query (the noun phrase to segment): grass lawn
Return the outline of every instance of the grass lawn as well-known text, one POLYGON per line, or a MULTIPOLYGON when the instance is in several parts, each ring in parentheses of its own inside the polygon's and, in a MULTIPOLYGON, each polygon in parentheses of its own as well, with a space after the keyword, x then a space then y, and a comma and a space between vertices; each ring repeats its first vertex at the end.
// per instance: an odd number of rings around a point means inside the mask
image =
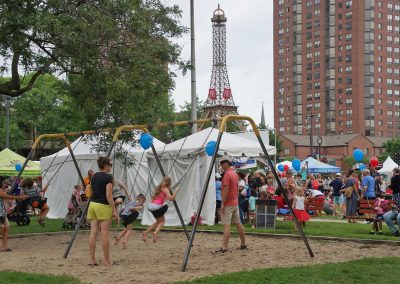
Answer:
POLYGON ((400 275, 400 271, 397 266, 400 265, 400 258, 396 257, 386 258, 366 258, 359 260, 347 262, 298 267, 260 269, 247 272, 239 272, 220 275, 202 278, 189 282, 179 282, 182 283, 203 283, 207 284, 218 283, 272 283, 276 284, 299 283, 322 283, 326 284, 335 283, 358 283, 362 284, 367 283, 399 283, 400 275))
MULTIPOLYGON (((371 225, 359 223, 354 224, 331 222, 323 222, 309 221, 304 229, 305 235, 318 236, 325 236, 351 238, 362 239, 396 240, 400 240, 400 238, 393 237, 385 224, 383 226, 383 235, 369 235, 371 225)), ((63 221, 62 219, 47 219, 45 228, 40 227, 36 217, 32 217, 30 226, 17 226, 15 222, 10 222, 11 226, 11 234, 20 234, 46 232, 64 231, 61 228, 63 221)), ((276 229, 252 229, 249 225, 245 225, 246 232, 261 232, 277 234, 298 234, 294 229, 293 221, 277 221, 276 229)), ((222 231, 223 227, 222 225, 208 226, 202 225, 197 228, 205 230, 213 230, 222 231)), ((139 221, 134 222, 134 228, 142 228, 146 226, 140 225, 139 221)), ((232 225, 232 231, 236 231, 236 227, 232 225)), ((190 231, 192 226, 187 226, 190 231)), ((180 229, 182 227, 172 227, 180 229)))
POLYGON ((78 279, 68 276, 60 276, 46 275, 30 273, 20 272, 5 271, 1 271, 0 276, 0 283, 8 283, 19 284, 26 283, 49 284, 75 284, 82 283, 78 279))

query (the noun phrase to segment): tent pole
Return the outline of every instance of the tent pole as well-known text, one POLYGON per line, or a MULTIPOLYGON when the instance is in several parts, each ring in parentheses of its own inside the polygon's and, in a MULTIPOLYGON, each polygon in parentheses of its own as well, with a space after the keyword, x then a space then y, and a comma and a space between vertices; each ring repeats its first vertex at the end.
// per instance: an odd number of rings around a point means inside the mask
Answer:
MULTIPOLYGON (((176 200, 174 200, 173 203, 183 228, 185 234, 188 241, 189 241, 190 237, 185 223, 182 216, 178 206, 176 202, 176 200)), ((161 164, 161 162, 155 148, 153 144, 152 143, 151 148, 153 153, 155 157, 157 163, 160 169, 162 176, 165 177, 166 175, 164 170, 161 164)), ((172 191, 170 188, 170 192, 172 195, 172 191)))
POLYGON ((184 260, 181 269, 183 273, 186 269, 190 254, 197 227, 205 199, 208 187, 214 167, 216 160, 217 155, 221 140, 223 132, 220 132, 217 139, 217 143, 216 144, 214 153, 212 157, 205 182, 200 200, 198 209, 196 213, 196 216, 194 224, 192 230, 189 242, 187 246, 186 251, 184 256, 184 260))
MULTIPOLYGON (((64 259, 67 258, 74 241, 84 218, 83 217, 86 213, 90 203, 90 199, 89 199, 83 210, 81 214, 81 218, 79 219, 78 223, 75 228, 74 232, 69 242, 66 250, 64 254, 64 259)), ((70 153, 70 155, 72 159, 79 176, 80 179, 83 185, 85 185, 83 176, 80 170, 75 156, 71 147, 71 144, 69 140, 65 137, 64 136, 64 140, 70 153)))
POLYGON ((284 190, 281 182, 274 166, 265 146, 262 140, 261 136, 256 134, 256 136, 259 142, 270 167, 273 174, 278 185, 278 187, 282 193, 285 201, 295 222, 297 229, 301 236, 311 257, 314 257, 314 254, 310 246, 302 228, 302 226, 299 222, 293 210, 292 205, 289 201, 287 194, 288 193, 284 190))

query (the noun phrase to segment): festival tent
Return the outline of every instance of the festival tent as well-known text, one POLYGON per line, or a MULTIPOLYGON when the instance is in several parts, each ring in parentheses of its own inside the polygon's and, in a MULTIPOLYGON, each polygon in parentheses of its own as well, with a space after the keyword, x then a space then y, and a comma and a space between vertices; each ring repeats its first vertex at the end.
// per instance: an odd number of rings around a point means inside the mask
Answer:
MULTIPOLYGON (((183 219, 186 224, 190 223, 191 218, 196 211, 198 207, 211 159, 205 152, 205 147, 209 141, 216 141, 219 133, 217 129, 210 127, 186 137, 168 144, 162 153, 160 160, 165 173, 171 177, 173 186, 179 183, 180 190, 177 195, 176 200, 182 215, 183 219)), ((243 156, 252 157, 258 157, 263 152, 259 143, 251 140, 228 133, 223 133, 218 155, 229 155, 233 157, 239 157, 243 156)), ((215 207, 216 203, 215 192, 215 180, 213 174, 208 187, 206 196, 201 215, 203 224, 213 225, 215 218, 215 207)), ((150 172, 154 172, 153 186, 150 191, 146 193, 146 199, 151 201, 151 195, 154 188, 161 180, 162 176, 159 170, 153 153, 149 152, 147 155, 150 172)), ((170 204, 166 216, 166 226, 178 226, 181 224, 174 207, 170 204)), ((144 210, 142 224, 147 225, 154 223, 154 218, 148 210, 144 210)), ((266 145, 267 150, 270 155, 275 154, 275 147, 266 145)))
POLYGON ((308 158, 304 160, 301 162, 301 166, 302 168, 304 167, 306 168, 308 173, 340 173, 341 171, 342 170, 338 167, 323 163, 311 157, 308 157, 308 158), (306 166, 306 162, 308 162, 308 167, 306 166))
MULTIPOLYGON (((40 159, 40 167, 43 173, 43 185, 45 185, 51 180, 48 190, 45 195, 48 199, 48 204, 50 208, 48 218, 63 218, 67 213, 67 204, 71 196, 74 186, 81 183, 80 179, 67 147, 54 154, 40 159)), ((123 149, 128 153, 131 163, 126 164, 123 159, 115 158, 112 153, 111 157, 113 160, 113 168, 112 173, 117 181, 121 181, 127 185, 128 190, 135 196, 142 191, 146 190, 148 182, 148 173, 147 160, 145 157, 145 152, 137 142, 134 147, 126 144, 122 145, 123 149)), ((82 140, 78 139, 70 144, 75 156, 79 167, 84 178, 86 176, 89 169, 98 170, 97 161, 98 157, 107 155, 104 152, 98 152, 95 148, 100 141, 95 138, 90 138, 85 136, 82 140)), ((166 144, 154 138, 154 144, 155 148, 162 148, 166 144)))
POLYGON ((392 170, 395 168, 399 167, 398 164, 397 164, 392 160, 390 156, 389 155, 385 161, 384 161, 381 169, 377 171, 381 174, 384 174, 389 176, 389 179, 392 175, 392 170))
MULTIPOLYGON (((18 154, 7 148, 0 152, 0 175, 5 176, 17 176, 18 172, 15 168, 17 164, 23 165, 26 159, 22 156, 18 154)), ((40 176, 41 172, 40 170, 40 166, 32 161, 29 161, 24 170, 21 177, 35 177, 40 176)))

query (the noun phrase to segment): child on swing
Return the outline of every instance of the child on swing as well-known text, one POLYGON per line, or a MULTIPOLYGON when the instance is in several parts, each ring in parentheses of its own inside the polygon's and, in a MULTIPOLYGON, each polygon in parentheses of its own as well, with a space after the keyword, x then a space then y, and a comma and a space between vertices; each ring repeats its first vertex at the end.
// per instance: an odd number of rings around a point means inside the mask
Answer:
POLYGON ((143 209, 143 205, 145 201, 145 197, 143 194, 139 194, 136 199, 137 200, 131 201, 130 201, 122 212, 121 211, 120 217, 122 221, 122 223, 125 228, 125 229, 121 231, 119 235, 115 237, 115 241, 114 245, 117 245, 120 240, 121 240, 124 235, 126 239, 122 242, 123 246, 123 249, 126 249, 126 246, 130 235, 132 231, 132 223, 136 220, 139 215, 140 211, 143 209))
POLYGON ((153 215, 156 219, 156 222, 149 227, 148 229, 143 232, 143 241, 146 242, 148 233, 152 231, 153 241, 154 243, 157 242, 157 236, 160 231, 165 223, 165 219, 164 215, 168 209, 168 205, 167 205, 166 201, 171 201, 175 200, 176 195, 179 190, 178 188, 174 193, 170 194, 171 179, 169 176, 165 176, 160 184, 156 188, 154 193, 152 197, 152 202, 148 205, 148 209, 153 215))

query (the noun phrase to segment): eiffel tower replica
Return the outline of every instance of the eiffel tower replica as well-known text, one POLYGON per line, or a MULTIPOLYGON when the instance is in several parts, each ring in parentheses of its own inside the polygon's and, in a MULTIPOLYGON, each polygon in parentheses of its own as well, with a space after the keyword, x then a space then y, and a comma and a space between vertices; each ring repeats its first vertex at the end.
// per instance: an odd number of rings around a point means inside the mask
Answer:
MULTIPOLYGON (((212 19, 211 17, 213 37, 213 60, 211 80, 207 99, 203 108, 203 118, 220 118, 231 114, 238 115, 237 107, 234 102, 228 76, 226 62, 226 25, 227 19, 224 12, 218 3, 218 8, 213 13, 212 19)), ((239 121, 234 122, 241 131, 246 131, 245 123, 239 121)), ((205 126, 203 125, 199 125, 199 130, 205 126)))

